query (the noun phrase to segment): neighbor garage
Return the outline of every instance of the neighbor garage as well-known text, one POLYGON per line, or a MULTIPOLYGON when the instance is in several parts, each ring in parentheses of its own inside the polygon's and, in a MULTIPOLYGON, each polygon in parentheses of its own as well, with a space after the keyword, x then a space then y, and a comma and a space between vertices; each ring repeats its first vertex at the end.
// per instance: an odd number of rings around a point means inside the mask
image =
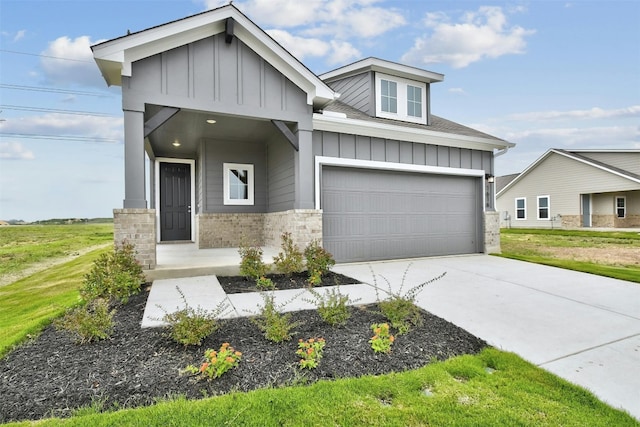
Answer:
POLYGON ((325 166, 322 168, 321 193, 321 205, 323 212, 323 246, 332 253, 337 262, 347 262, 475 253, 483 251, 482 208, 482 179, 477 177, 325 166))

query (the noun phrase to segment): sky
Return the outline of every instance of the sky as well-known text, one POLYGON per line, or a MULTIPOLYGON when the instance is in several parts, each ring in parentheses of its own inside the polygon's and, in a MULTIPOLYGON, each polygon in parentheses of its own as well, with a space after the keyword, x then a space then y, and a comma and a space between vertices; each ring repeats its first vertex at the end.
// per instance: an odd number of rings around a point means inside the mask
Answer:
MULTIPOLYGON (((496 158, 495 175, 519 173, 549 149, 640 149, 640 1, 550 1, 515 1, 235 0, 233 4, 318 75, 369 56, 414 66, 446 75, 444 81, 432 85, 432 113, 515 143, 516 147, 496 158)), ((111 217, 113 208, 121 208, 124 195, 123 120, 119 87, 108 88, 93 59, 90 45, 172 21, 229 3, 217 0, 80 0, 74 1, 0 0, 0 220, 111 217)))

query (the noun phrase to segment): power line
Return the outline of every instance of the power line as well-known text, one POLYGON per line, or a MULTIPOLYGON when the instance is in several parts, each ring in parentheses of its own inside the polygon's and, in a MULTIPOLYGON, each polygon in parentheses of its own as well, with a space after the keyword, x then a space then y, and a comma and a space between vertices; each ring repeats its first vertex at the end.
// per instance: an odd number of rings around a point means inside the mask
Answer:
POLYGON ((107 142, 116 143, 121 142, 120 140, 107 138, 75 136, 56 135, 36 134, 14 133, 0 133, 0 136, 6 136, 14 138, 38 139, 53 140, 80 142, 107 142))
POLYGON ((106 117, 121 117, 119 116, 105 113, 97 112, 79 111, 59 109, 33 107, 10 105, 0 105, 0 109, 15 110, 22 111, 45 112, 62 114, 77 115, 89 116, 106 117))
POLYGON ((59 60, 63 60, 70 61, 86 63, 93 63, 93 61, 85 60, 70 58, 58 57, 49 55, 39 54, 24 52, 8 50, 4 49, 0 49, 0 52, 10 53, 15 54, 31 56, 47 58, 59 60))
POLYGON ((15 90, 19 90, 41 92, 46 92, 68 94, 87 96, 106 97, 112 97, 112 95, 108 95, 103 93, 71 90, 50 87, 30 86, 7 84, 0 84, 0 88, 10 89, 15 90))

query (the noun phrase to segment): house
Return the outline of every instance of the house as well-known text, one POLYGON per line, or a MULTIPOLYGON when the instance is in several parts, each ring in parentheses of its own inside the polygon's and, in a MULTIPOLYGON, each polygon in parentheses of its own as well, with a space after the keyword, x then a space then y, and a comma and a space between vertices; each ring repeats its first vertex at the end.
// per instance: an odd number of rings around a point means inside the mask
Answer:
POLYGON ((432 115, 430 85, 442 81, 444 75, 371 57, 317 76, 232 5, 228 5, 92 46, 94 58, 108 85, 121 85, 125 133, 125 196, 122 208, 114 210, 115 239, 132 241, 145 268, 154 268, 156 245, 166 242, 196 242, 199 248, 237 247, 243 238, 267 246, 279 246, 281 232, 290 231, 295 242, 302 247, 315 238, 341 262, 494 251, 499 247, 499 224, 492 187, 486 182, 494 173, 494 150, 506 151, 512 143, 432 115))
POLYGON ((497 192, 497 210, 501 213, 501 227, 552 228, 608 227, 618 228, 640 227, 640 150, 574 150, 550 149, 524 171, 513 178, 497 192))

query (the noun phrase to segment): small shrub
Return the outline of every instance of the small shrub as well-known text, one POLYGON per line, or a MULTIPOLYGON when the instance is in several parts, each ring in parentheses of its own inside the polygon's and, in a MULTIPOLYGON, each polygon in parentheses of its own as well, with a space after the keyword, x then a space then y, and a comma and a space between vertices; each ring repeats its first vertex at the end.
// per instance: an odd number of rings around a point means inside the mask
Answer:
POLYGON ((252 318, 252 322, 263 332, 266 339, 277 343, 290 340, 293 329, 300 323, 291 321, 292 313, 281 313, 282 308, 298 296, 296 296, 278 307, 275 303, 273 294, 262 293, 264 302, 263 306, 259 307, 259 311, 258 315, 252 318))
POLYGON ((412 264, 409 264, 404 272, 400 288, 397 292, 393 292, 389 282, 384 276, 380 276, 387 282, 388 288, 388 296, 385 300, 380 300, 378 291, 379 289, 374 275, 374 284, 378 301, 378 306, 381 312, 396 330, 399 335, 408 333, 412 325, 417 326, 422 320, 419 307, 415 303, 415 299, 420 292, 428 285, 440 279, 446 275, 446 272, 409 289, 406 293, 402 293, 407 273, 412 264))
POLYGON ((314 289, 309 289, 309 291, 313 296, 313 300, 305 300, 315 305, 321 318, 326 322, 332 326, 342 325, 349 319, 350 315, 348 305, 355 303, 358 300, 350 300, 349 296, 341 294, 338 287, 326 291, 322 294, 314 289))
POLYGON ((168 324, 169 336, 177 343, 185 346, 194 345, 200 346, 205 338, 212 334, 220 328, 220 323, 218 319, 224 312, 227 308, 226 301, 222 301, 214 310, 210 311, 204 310, 199 306, 195 309, 187 304, 186 298, 180 288, 176 287, 186 307, 173 313, 168 313, 165 309, 159 306, 165 313, 162 320, 168 324))
POLYGON ((268 272, 268 268, 262 260, 263 250, 257 246, 251 246, 241 243, 239 249, 239 253, 241 257, 240 270, 240 274, 246 278, 249 278, 257 281, 261 277, 265 276, 268 272))
POLYGON ((264 276, 257 279, 256 284, 257 289, 258 289, 262 291, 270 290, 274 290, 277 288, 276 287, 272 280, 264 276))
POLYGON ((314 286, 319 284, 323 275, 325 275, 334 264, 335 266, 335 261, 331 253, 327 251, 319 244, 318 240, 314 239, 305 249, 304 254, 306 261, 306 265, 309 276, 309 283, 314 286))
POLYGON ((95 262, 89 273, 85 275, 82 289, 80 290, 81 295, 85 301, 89 301, 99 298, 113 298, 123 303, 127 302, 130 296, 136 294, 140 291, 141 285, 145 280, 144 274, 142 268, 135 258, 135 250, 133 245, 124 241, 120 247, 115 246, 113 252, 105 253, 100 256, 95 262))
POLYGON ((391 351, 391 347, 395 339, 390 333, 389 325, 386 323, 381 324, 373 324, 371 327, 374 333, 374 335, 369 341, 370 344, 375 353, 388 353, 391 351))
POLYGON ((110 338, 114 326, 113 317, 115 310, 110 310, 108 301, 104 299, 96 299, 84 305, 71 309, 61 318, 54 321, 54 326, 59 330, 63 330, 69 332, 75 337, 75 341, 80 344, 85 344, 94 341, 110 338))
POLYGON ((274 264, 278 270, 289 277, 291 274, 300 272, 304 270, 303 259, 303 255, 296 244, 295 245, 291 237, 291 233, 286 232, 281 235, 282 242, 281 247, 282 251, 277 256, 273 258, 274 264))
POLYGON ((190 365, 185 368, 186 372, 201 376, 210 380, 220 377, 229 370, 238 366, 240 362, 242 354, 227 343, 223 343, 219 350, 207 349, 204 354, 204 362, 198 367, 190 365))
POLYGON ((300 369, 313 369, 317 367, 322 355, 323 349, 325 345, 325 340, 322 338, 311 338, 306 341, 299 339, 298 349, 295 353, 301 357, 299 363, 300 369))

